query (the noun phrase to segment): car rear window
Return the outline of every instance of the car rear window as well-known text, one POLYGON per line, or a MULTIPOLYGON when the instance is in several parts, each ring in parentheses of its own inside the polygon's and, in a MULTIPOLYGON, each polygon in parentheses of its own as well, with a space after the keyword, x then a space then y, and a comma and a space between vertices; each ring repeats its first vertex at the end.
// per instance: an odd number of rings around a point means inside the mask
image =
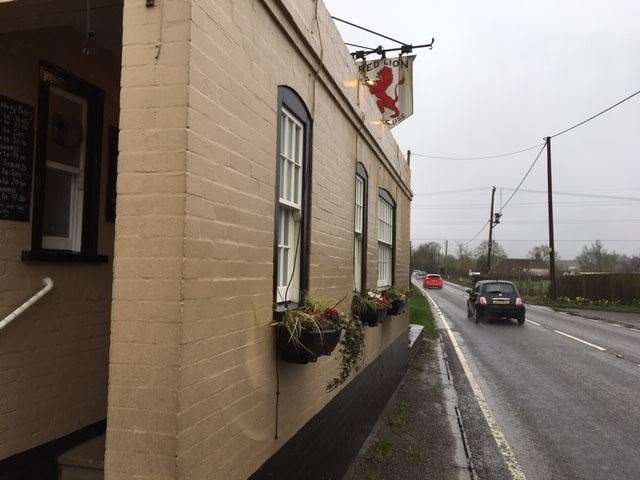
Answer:
POLYGON ((435 279, 439 279, 440 277, 440 275, 428 275, 427 278, 435 279))
POLYGON ((515 289, 513 285, 509 283, 489 283, 484 285, 484 291, 488 293, 500 293, 507 294, 516 293, 515 289))

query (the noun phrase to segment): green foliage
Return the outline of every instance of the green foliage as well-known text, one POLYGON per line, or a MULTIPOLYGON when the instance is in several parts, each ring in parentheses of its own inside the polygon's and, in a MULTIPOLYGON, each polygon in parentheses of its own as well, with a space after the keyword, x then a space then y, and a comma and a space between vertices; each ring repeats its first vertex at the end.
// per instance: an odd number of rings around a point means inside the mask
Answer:
POLYGON ((340 369, 337 376, 326 386, 327 391, 331 391, 346 381, 353 371, 357 371, 360 367, 365 354, 365 338, 364 327, 360 319, 352 316, 344 319, 342 326, 344 329, 344 333, 340 341, 339 349, 340 365, 340 369))
POLYGON ((397 301, 406 302, 408 299, 409 291, 398 287, 395 285, 383 291, 382 294, 384 296, 391 302, 397 301))
POLYGON ((621 256, 615 252, 608 252, 600 240, 597 240, 589 246, 584 246, 580 255, 576 257, 582 272, 614 272, 621 256))
MULTIPOLYGON (((537 246, 532 247, 528 253, 527 257, 534 260, 538 260, 543 262, 549 266, 551 249, 547 244, 542 244, 537 246)), ((557 255, 556 256, 555 261, 559 259, 557 255)))
POLYGON ((441 247, 439 243, 435 242, 430 242, 421 245, 412 250, 411 255, 411 262, 412 268, 425 271, 429 273, 435 273, 439 272, 440 267, 441 247))
POLYGON ((428 337, 433 338, 437 338, 438 334, 433 314, 430 306, 426 298, 413 286, 411 288, 411 297, 409 302, 410 306, 410 323, 424 326, 424 334, 428 337))
POLYGON ((344 314, 336 309, 334 304, 326 300, 308 296, 301 307, 284 312, 282 319, 272 325, 283 327, 287 330, 290 340, 303 347, 299 340, 303 330, 314 331, 321 334, 325 331, 341 329, 345 319, 344 314))
POLYGON ((371 309, 376 310, 383 310, 389 308, 391 303, 388 297, 381 292, 372 289, 368 289, 361 293, 355 291, 352 300, 352 310, 355 316, 361 317, 364 312, 371 309))
MULTIPOLYGON (((475 266, 476 270, 481 271, 486 271, 488 263, 488 240, 484 240, 474 249, 473 254, 476 263, 475 266)), ((508 258, 506 251, 499 243, 494 240, 492 247, 492 258, 491 263, 493 266, 497 265, 499 261, 508 258)))
POLYGON ((367 453, 368 458, 373 461, 377 463, 381 463, 385 461, 392 453, 393 445, 390 441, 382 439, 384 440, 379 440, 372 444, 367 453))

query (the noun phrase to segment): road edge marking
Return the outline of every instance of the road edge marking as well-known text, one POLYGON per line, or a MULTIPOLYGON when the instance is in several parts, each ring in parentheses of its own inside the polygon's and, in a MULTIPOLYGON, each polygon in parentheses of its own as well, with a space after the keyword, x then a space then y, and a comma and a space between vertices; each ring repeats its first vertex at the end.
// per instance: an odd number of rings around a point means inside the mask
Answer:
POLYGON ((606 348, 596 345, 579 338, 563 332, 558 330, 554 330, 554 332, 582 343, 597 349, 601 351, 606 351, 606 348))
POLYGON ((527 319, 525 319, 527 323, 528 322, 538 326, 541 326, 541 324, 531 320, 527 319))
POLYGON ((418 287, 419 291, 426 297, 435 309, 453 345, 455 351, 471 386, 473 393, 488 424, 493 437, 504 460, 514 480, 526 480, 526 477, 515 457, 515 455, 495 417, 486 400, 475 377, 472 372, 466 359, 444 315, 436 303, 426 290, 419 285, 413 284, 418 287))

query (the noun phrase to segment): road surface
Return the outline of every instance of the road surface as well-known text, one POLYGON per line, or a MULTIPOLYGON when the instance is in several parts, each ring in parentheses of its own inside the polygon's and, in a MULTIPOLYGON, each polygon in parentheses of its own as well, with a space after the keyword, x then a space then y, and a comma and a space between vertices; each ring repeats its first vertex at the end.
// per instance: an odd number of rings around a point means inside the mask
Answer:
MULTIPOLYGON (((430 290, 429 293, 443 313, 478 384, 519 465, 527 480, 573 479, 604 480, 627 480, 640 479, 640 330, 556 312, 546 307, 528 306, 526 324, 521 328, 513 321, 475 324, 467 319, 466 306, 467 295, 461 287, 448 283, 443 290, 430 290)), ((446 346, 456 387, 462 400, 461 411, 470 449, 480 478, 512 478, 513 474, 506 469, 478 407, 471 404, 472 395, 469 384, 452 348, 446 346)))

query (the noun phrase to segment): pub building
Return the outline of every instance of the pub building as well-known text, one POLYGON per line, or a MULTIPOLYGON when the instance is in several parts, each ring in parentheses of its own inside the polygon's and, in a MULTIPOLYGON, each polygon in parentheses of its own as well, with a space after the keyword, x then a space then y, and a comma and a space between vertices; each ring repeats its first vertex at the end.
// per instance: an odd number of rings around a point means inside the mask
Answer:
POLYGON ((340 476, 356 453, 407 367, 408 314, 402 314, 366 330, 364 365, 336 389, 325 388, 340 368, 337 351, 305 364, 287 362, 277 354, 273 323, 279 311, 301 302, 306 294, 343 301, 339 308, 349 313, 353 291, 409 286, 410 169, 367 89, 359 82, 357 68, 322 1, 279 0, 1 0, 0 5, 0 479, 163 479, 324 478, 340 476))

